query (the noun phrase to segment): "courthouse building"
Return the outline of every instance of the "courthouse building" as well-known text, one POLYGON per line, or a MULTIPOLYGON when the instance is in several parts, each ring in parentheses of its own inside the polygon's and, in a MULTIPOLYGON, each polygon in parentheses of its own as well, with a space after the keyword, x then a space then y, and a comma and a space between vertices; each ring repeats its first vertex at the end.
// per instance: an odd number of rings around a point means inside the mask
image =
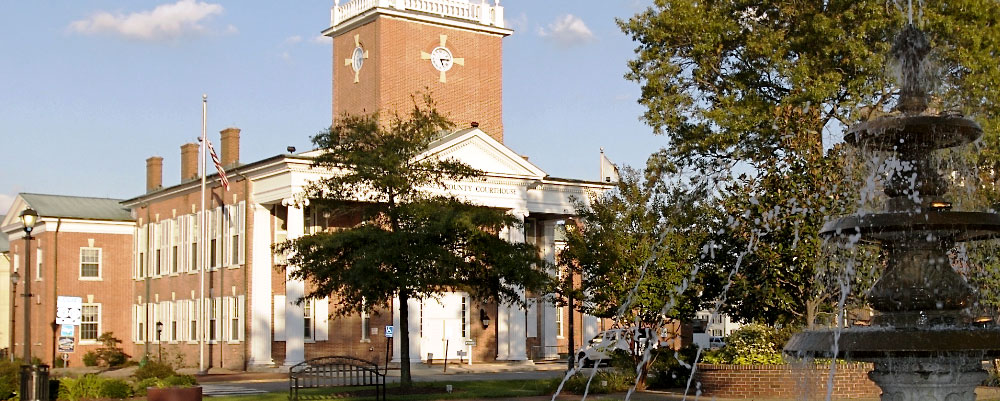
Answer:
MULTIPOLYGON (((330 299, 294 302, 308 292, 308 283, 288 278, 284 258, 271 252, 273 244, 323 230, 355 226, 359 218, 333 216, 301 199, 304 186, 337 172, 311 167, 316 151, 280 155, 247 163, 239 162, 240 129, 229 128, 221 132, 221 161, 229 176, 230 190, 222 189, 217 175, 209 176, 206 248, 199 247, 200 184, 196 144, 181 145, 181 183, 163 187, 162 158, 147 159, 147 193, 122 203, 131 210, 137 224, 130 305, 135 353, 164 351, 190 365, 197 364, 198 335, 206 336, 208 365, 235 369, 291 365, 312 357, 335 354, 382 360, 387 349, 385 326, 398 326, 398 303, 353 316, 329 317, 330 299), (200 249, 207 249, 208 266, 198 266, 200 249), (203 301, 198 277, 203 269, 206 275, 203 301), (204 309, 207 320, 198 319, 204 309)), ((462 127, 432 143, 426 154, 432 157, 455 158, 485 172, 484 177, 449 184, 443 191, 484 206, 506 210, 524 221, 524 229, 500 233, 508 240, 534 242, 551 262, 557 253, 559 226, 574 211, 570 198, 585 199, 610 187, 599 182, 554 178, 503 144, 502 105, 502 39, 513 32, 503 26, 503 7, 460 0, 394 1, 356 0, 332 7, 332 26, 323 32, 333 39, 332 116, 380 111, 383 117, 412 108, 412 95, 429 89, 439 109, 462 127)), ((438 299, 410 300, 411 360, 456 360, 470 351, 474 361, 514 361, 550 357, 566 350, 566 311, 542 300, 542 294, 527 294, 529 308, 483 303, 462 292, 448 292, 438 299)), ((598 319, 577 315, 577 347, 599 331, 598 319)), ((392 359, 399 360, 399 341, 391 344, 392 359)))
MULTIPOLYGON (((161 156, 146 159, 146 193, 126 201, 20 193, 0 225, 8 236, 12 268, 17 271, 25 252, 32 252, 32 354, 50 364, 56 356, 55 296, 75 296, 83 299, 83 321, 74 333, 79 345, 69 361, 78 367, 82 353, 96 347, 97 335, 113 331, 133 359, 152 354, 185 366, 198 366, 202 339, 207 368, 249 369, 291 365, 313 357, 336 354, 383 361, 387 350, 386 326, 399 327, 397 302, 352 316, 329 317, 331 299, 295 302, 308 292, 308 283, 289 278, 285 258, 272 252, 272 245, 315 232, 355 226, 361 217, 332 215, 301 198, 305 185, 338 172, 311 167, 317 151, 283 154, 251 162, 240 162, 240 138, 268 134, 228 128, 221 132, 221 160, 231 185, 224 190, 217 175, 210 175, 204 212, 200 188, 198 144, 181 144, 179 182, 164 186, 161 156), (26 250, 18 214, 29 206, 41 215, 31 250, 26 250), (207 222, 205 239, 199 236, 202 212, 207 222)), ((551 263, 562 245, 561 226, 574 210, 570 198, 585 200, 612 187, 610 183, 554 178, 503 143, 502 104, 502 39, 508 35, 501 6, 463 0, 354 0, 333 6, 330 27, 322 33, 332 38, 332 117, 379 111, 385 119, 394 112, 407 113, 415 93, 430 91, 439 109, 460 126, 455 132, 446 132, 427 149, 426 156, 456 159, 485 172, 484 176, 434 189, 489 207, 505 210, 523 221, 523 228, 498 234, 511 241, 534 243, 551 263)), ((525 294, 528 308, 483 302, 456 290, 433 300, 410 299, 410 356, 412 361, 467 360, 470 354, 474 361, 519 361, 552 358, 565 351, 571 334, 577 347, 603 329, 601 320, 574 313, 575 331, 570 333, 566 308, 556 308, 544 294, 525 294)), ((399 341, 389 347, 392 360, 399 360, 399 341)), ((14 336, 16 353, 26 340, 14 336)))

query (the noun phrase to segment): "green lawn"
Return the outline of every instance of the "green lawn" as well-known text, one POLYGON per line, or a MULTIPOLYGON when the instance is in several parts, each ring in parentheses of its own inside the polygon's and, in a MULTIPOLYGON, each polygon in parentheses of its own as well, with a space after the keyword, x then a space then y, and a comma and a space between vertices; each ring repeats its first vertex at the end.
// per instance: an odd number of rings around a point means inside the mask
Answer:
MULTIPOLYGON (((449 383, 441 382, 425 383, 414 383, 416 394, 399 395, 394 393, 398 388, 398 384, 389 384, 387 390, 389 399, 414 401, 482 398, 512 398, 545 395, 553 391, 552 379, 544 380, 514 380, 460 381, 449 383), (444 391, 446 384, 453 385, 453 391, 449 394, 444 391)), ((300 398, 304 400, 314 400, 335 398, 336 400, 375 400, 374 395, 362 396, 349 395, 349 392, 361 390, 365 388, 334 388, 332 389, 315 389, 299 390, 300 398), (336 394, 334 398, 330 396, 336 394)), ((211 397, 211 401, 284 401, 288 399, 288 391, 263 394, 238 396, 211 397)))

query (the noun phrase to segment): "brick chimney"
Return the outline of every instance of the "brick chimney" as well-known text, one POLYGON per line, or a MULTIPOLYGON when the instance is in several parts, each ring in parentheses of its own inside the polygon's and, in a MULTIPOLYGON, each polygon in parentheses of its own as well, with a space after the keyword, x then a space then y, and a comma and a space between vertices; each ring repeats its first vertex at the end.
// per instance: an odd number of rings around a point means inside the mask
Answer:
POLYGON ((188 143, 181 145, 181 180, 182 182, 197 178, 199 173, 198 161, 199 149, 199 145, 195 143, 188 143))
POLYGON ((239 128, 231 127, 220 131, 221 137, 221 162, 224 167, 234 166, 239 160, 239 139, 241 130, 239 128))
POLYGON ((146 184, 147 193, 152 192, 161 188, 162 188, 162 172, 163 158, 158 156, 152 156, 146 160, 146 184))

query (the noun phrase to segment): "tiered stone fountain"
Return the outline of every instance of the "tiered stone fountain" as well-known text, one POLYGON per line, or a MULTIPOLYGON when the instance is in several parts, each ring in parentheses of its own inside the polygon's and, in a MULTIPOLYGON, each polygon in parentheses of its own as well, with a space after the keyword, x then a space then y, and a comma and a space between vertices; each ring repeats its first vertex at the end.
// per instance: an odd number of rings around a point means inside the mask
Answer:
POLYGON ((868 294, 869 303, 877 313, 870 328, 808 331, 795 335, 785 347, 785 353, 792 356, 837 357, 873 362, 875 368, 868 375, 882 390, 882 401, 974 401, 975 387, 987 377, 980 361, 1000 354, 1000 328, 977 326, 969 310, 974 292, 952 266, 947 253, 956 243, 1000 237, 1000 216, 996 213, 951 210, 951 204, 942 197, 946 192, 946 181, 932 164, 934 151, 969 144, 981 136, 982 131, 977 123, 960 115, 929 113, 927 84, 921 79, 921 66, 930 49, 929 42, 921 31, 909 24, 898 36, 892 48, 893 56, 902 68, 901 95, 894 114, 852 126, 845 137, 847 143, 864 149, 894 153, 901 166, 883 186, 888 199, 882 212, 842 217, 827 223, 820 233, 825 236, 847 238, 880 246, 886 262, 881 277, 868 294))

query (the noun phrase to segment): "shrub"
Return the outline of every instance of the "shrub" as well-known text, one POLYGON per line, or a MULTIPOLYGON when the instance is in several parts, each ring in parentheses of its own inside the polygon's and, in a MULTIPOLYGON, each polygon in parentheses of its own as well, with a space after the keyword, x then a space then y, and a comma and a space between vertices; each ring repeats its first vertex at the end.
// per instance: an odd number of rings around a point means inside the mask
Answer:
POLYGON ((94 366, 98 366, 99 362, 97 354, 95 351, 88 351, 82 357, 84 365, 90 367, 94 366))
POLYGON ((652 377, 648 384, 651 388, 678 388, 686 386, 691 373, 691 364, 694 360, 698 350, 697 346, 693 345, 688 345, 679 350, 676 355, 672 349, 662 348, 653 351, 655 353, 655 359, 649 370, 652 377))
POLYGON ((136 370, 132 375, 138 380, 142 380, 150 378, 164 379, 177 374, 169 364, 150 360, 136 370))
POLYGON ((102 385, 105 379, 93 374, 88 374, 78 378, 66 378, 60 379, 59 388, 59 394, 57 398, 72 401, 76 401, 84 399, 91 399, 101 397, 101 391, 102 385))
POLYGON ((784 363, 781 353, 783 342, 779 344, 776 339, 783 335, 771 327, 758 324, 751 324, 742 327, 731 334, 726 341, 726 345, 719 349, 707 352, 702 360, 707 363, 718 363, 742 365, 773 364, 779 364, 784 363))
POLYGON ((19 363, 6 360, 0 361, 0 399, 10 399, 18 389, 19 385, 19 377, 20 373, 19 363))
POLYGON ((125 364, 128 360, 129 356, 124 352, 120 346, 122 341, 114 336, 112 332, 105 332, 97 339, 102 343, 102 347, 98 348, 96 351, 97 360, 109 367, 118 367, 125 364))
POLYGON ((197 381, 195 377, 191 375, 173 375, 163 380, 163 385, 169 387, 190 387, 196 385, 197 381))
POLYGON ((129 383, 121 379, 105 379, 100 386, 100 397, 116 399, 122 399, 131 397, 132 393, 132 389, 129 383))
MULTIPOLYGON (((563 387, 563 391, 578 394, 583 394, 585 390, 590 394, 605 394, 615 392, 623 392, 628 390, 635 382, 635 372, 620 371, 616 369, 602 370, 595 372, 589 368, 582 370, 568 379, 563 387), (590 382, 589 390, 587 388, 588 379, 590 382), (592 381, 590 375, 594 373, 592 381)), ((553 379, 553 392, 562 381, 562 377, 553 379)))
POLYGON ((157 378, 147 378, 138 381, 134 383, 133 388, 133 394, 138 397, 145 397, 147 394, 147 388, 154 387, 163 387, 162 380, 157 378))

